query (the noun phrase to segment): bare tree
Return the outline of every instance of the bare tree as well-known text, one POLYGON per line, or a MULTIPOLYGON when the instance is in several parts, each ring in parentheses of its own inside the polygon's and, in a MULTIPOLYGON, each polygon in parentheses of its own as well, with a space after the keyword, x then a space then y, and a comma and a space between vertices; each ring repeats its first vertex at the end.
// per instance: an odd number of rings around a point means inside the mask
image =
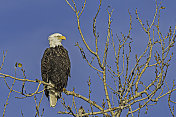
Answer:
MULTIPOLYGON (((76 16, 78 31, 81 36, 82 42, 77 42, 76 45, 78 47, 83 58, 87 63, 89 67, 96 71, 97 75, 96 79, 97 78, 101 79, 100 85, 103 85, 104 94, 105 98, 103 101, 96 102, 91 99, 91 95, 92 91, 91 88, 91 84, 94 80, 89 77, 88 82, 89 93, 88 97, 81 94, 76 93, 74 89, 72 91, 68 91, 64 88, 64 93, 69 96, 72 96, 72 105, 67 105, 63 97, 61 100, 61 102, 65 111, 59 111, 58 114, 67 114, 71 115, 75 117, 83 117, 97 115, 110 116, 115 117, 120 117, 123 113, 128 117, 129 115, 133 117, 136 112, 139 116, 142 109, 144 108, 146 114, 149 106, 153 106, 157 104, 160 99, 166 96, 168 97, 168 106, 172 116, 175 117, 174 110, 176 102, 173 97, 173 93, 176 89, 174 81, 173 80, 173 84, 168 84, 167 72, 170 66, 170 62, 173 56, 172 49, 174 47, 176 34, 175 35, 176 25, 173 29, 171 26, 165 36, 160 30, 160 11, 166 8, 160 5, 162 4, 156 2, 156 6, 155 13, 153 19, 151 23, 147 22, 146 23, 140 18, 140 14, 137 9, 135 11, 138 23, 140 24, 144 32, 146 33, 148 42, 146 43, 146 47, 141 55, 137 55, 136 53, 135 58, 130 57, 133 51, 132 48, 133 37, 131 36, 132 24, 132 16, 129 10, 129 27, 128 34, 121 33, 121 37, 116 34, 115 37, 113 31, 111 28, 113 10, 107 9, 108 20, 107 27, 108 25, 104 49, 102 51, 102 45, 98 45, 99 42, 102 41, 99 34, 96 29, 97 18, 100 12, 102 0, 100 0, 99 4, 98 9, 93 20, 93 26, 92 30, 94 37, 95 43, 95 47, 88 44, 83 31, 81 27, 81 22, 80 17, 84 12, 86 5, 86 0, 85 0, 81 9, 74 0, 71 1, 65 0, 68 5, 72 9, 76 16), (154 74, 150 81, 148 82, 145 81, 146 71, 150 71, 154 74), (82 100, 91 106, 84 108, 84 105, 78 107, 79 100, 82 100), (136 60, 132 67, 130 67, 131 63, 131 59, 136 60), (109 54, 111 49, 113 51, 113 55, 109 54), (101 56, 100 53, 104 53, 101 56)), ((21 63, 16 63, 15 68, 20 67, 23 73, 24 78, 18 78, 15 76, 0 73, 0 78, 3 78, 6 84, 10 91, 5 105, 4 110, 3 116, 4 116, 10 94, 13 92, 19 93, 25 97, 32 97, 33 95, 36 105, 36 116, 41 116, 44 114, 39 115, 39 108, 43 98, 44 90, 39 91, 40 84, 51 85, 39 80, 34 80, 26 79, 25 72, 22 67, 21 63), (37 88, 33 93, 27 94, 25 91, 25 82, 30 82, 37 83, 37 88), (20 91, 13 90, 13 86, 16 80, 21 81, 22 90, 20 91), (42 97, 37 105, 35 95, 41 93, 42 97), (12 86, 9 86, 5 79, 10 78, 14 80, 12 86)), ((3 53, 3 61, 0 70, 3 66, 4 61, 6 53, 3 53)))

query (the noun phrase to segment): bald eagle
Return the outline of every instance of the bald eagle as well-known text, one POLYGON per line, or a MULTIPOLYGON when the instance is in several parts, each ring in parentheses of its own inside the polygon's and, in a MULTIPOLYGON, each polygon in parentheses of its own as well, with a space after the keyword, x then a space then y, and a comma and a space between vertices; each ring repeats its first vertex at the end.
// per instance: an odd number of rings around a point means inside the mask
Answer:
POLYGON ((61 93, 66 86, 67 86, 68 76, 70 76, 70 67, 71 69, 70 60, 68 55, 68 51, 61 45, 62 40, 66 40, 66 37, 59 33, 54 33, 48 37, 50 48, 47 48, 44 53, 41 62, 41 73, 43 81, 53 85, 55 87, 44 85, 46 98, 47 96, 50 101, 50 107, 55 107, 58 99, 61 97, 61 93))

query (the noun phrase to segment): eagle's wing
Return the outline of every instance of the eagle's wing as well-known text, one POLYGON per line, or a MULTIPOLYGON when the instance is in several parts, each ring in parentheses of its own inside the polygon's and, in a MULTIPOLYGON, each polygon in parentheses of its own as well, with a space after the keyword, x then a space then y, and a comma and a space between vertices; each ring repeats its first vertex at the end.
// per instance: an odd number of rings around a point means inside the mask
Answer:
MULTIPOLYGON (((48 73, 51 69, 51 67, 49 63, 50 63, 49 60, 50 50, 51 49, 47 48, 44 53, 41 61, 41 70, 42 80, 45 82, 49 83, 48 74, 48 73)), ((47 86, 43 86, 45 87, 45 94, 48 98, 49 95, 49 92, 47 90, 47 86)))
POLYGON ((48 83, 53 85, 55 87, 52 87, 44 85, 45 90, 45 94, 48 98, 50 101, 50 105, 51 107, 55 107, 57 102, 58 98, 59 97, 61 96, 61 92, 58 91, 57 88, 56 84, 52 82, 52 79, 55 79, 55 77, 52 77, 54 73, 52 72, 56 69, 54 68, 53 67, 53 53, 51 48, 47 48, 45 51, 41 61, 41 70, 43 82, 44 81, 48 83))

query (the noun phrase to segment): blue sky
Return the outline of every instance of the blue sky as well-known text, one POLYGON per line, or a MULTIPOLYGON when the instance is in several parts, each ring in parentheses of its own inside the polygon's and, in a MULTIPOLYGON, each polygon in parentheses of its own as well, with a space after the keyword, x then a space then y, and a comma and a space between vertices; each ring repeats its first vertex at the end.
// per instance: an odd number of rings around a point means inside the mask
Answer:
MULTIPOLYGON (((16 0, 0 0, 0 56, 2 61, 2 51, 7 50, 7 54, 4 66, 1 72, 14 76, 14 66, 16 62, 22 63, 28 79, 37 79, 41 80, 40 69, 40 62, 44 51, 49 45, 47 38, 51 34, 55 32, 59 32, 66 36, 67 40, 63 42, 64 47, 69 51, 69 53, 72 65, 71 72, 71 77, 69 80, 67 89, 71 91, 74 87, 78 93, 88 96, 87 94, 88 90, 87 82, 89 76, 92 77, 92 88, 98 90, 92 93, 92 100, 97 100, 104 94, 103 90, 99 90, 101 86, 97 88, 96 86, 100 81, 96 75, 96 73, 88 67, 85 61, 83 60, 78 48, 74 45, 77 42, 86 50, 81 40, 81 38, 78 32, 75 14, 70 7, 66 4, 65 0, 16 0)), ((144 38, 145 33, 141 31, 141 28, 139 24, 136 20, 135 9, 137 8, 140 16, 144 21, 148 20, 151 23, 155 10, 155 0, 149 0, 104 0, 102 3, 102 8, 99 16, 97 19, 97 30, 100 34, 100 38, 103 40, 106 38, 107 21, 108 15, 106 11, 107 7, 111 6, 114 10, 112 17, 112 29, 114 34, 119 34, 122 32, 126 34, 128 33, 129 23, 129 19, 128 8, 132 15, 132 20, 134 23, 132 31, 133 45, 132 51, 134 55, 142 52, 145 47, 145 42, 144 38)), ((23 112, 25 117, 30 117, 35 115, 35 105, 33 97, 21 100, 13 97, 20 96, 12 92, 7 108, 5 116, 8 117, 17 116, 21 116, 21 109, 23 112)), ((85 11, 81 17, 81 24, 83 33, 89 45, 94 43, 92 31, 92 24, 93 18, 98 7, 98 0, 88 0, 85 11)), ((167 1, 163 0, 162 6, 166 7, 166 9, 161 11, 161 30, 164 34, 167 32, 170 26, 174 27, 176 23, 175 7, 176 1, 172 0, 167 1)), ((163 117, 170 116, 169 109, 163 98, 157 106, 150 107, 147 115, 143 115, 144 117, 159 116, 163 117)), ((60 101, 55 109, 49 108, 49 103, 46 97, 44 97, 40 110, 45 107, 44 115, 45 117, 52 116, 52 117, 61 116, 56 114, 62 107, 60 101)), ((6 86, 3 80, 1 78, 0 93, 0 112, 1 114, 9 91, 6 86)), ((176 56, 175 53, 171 65, 172 69, 169 69, 168 75, 169 79, 176 79, 174 76, 176 75, 172 70, 176 69, 175 65, 176 61, 176 56)), ((30 87, 29 91, 35 89, 37 86, 29 83, 26 87, 30 87)), ((67 96, 63 94, 63 95, 66 100, 70 100, 72 96, 67 96)), ((18 70, 18 77, 22 77, 20 70, 18 70)), ((98 45, 104 45, 104 41, 101 41, 98 45)), ((84 104, 81 100, 78 105, 84 104)), ((20 89, 17 85, 15 88, 20 89)), ((8 80, 10 84, 12 81, 8 80)))

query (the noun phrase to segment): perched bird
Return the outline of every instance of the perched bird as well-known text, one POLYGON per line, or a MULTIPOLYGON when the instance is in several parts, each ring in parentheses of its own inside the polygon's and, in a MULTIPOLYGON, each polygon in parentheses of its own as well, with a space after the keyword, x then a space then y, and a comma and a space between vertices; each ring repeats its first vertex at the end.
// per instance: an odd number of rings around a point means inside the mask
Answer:
POLYGON ((44 85, 45 90, 45 94, 48 98, 50 102, 50 107, 55 107, 58 99, 61 97, 61 93, 66 86, 67 86, 68 76, 70 77, 70 73, 71 65, 69 57, 68 52, 62 45, 62 40, 66 40, 66 37, 59 33, 54 33, 48 37, 50 47, 46 49, 43 55, 41 62, 41 73, 43 81, 53 85, 55 87, 44 85))

